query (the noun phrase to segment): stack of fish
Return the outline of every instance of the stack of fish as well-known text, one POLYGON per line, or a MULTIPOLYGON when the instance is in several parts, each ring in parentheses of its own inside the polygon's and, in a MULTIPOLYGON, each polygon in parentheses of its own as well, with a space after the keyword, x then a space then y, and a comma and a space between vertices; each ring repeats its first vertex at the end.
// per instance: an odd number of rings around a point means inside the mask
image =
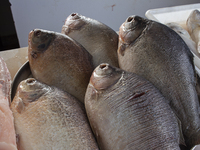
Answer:
POLYGON ((157 22, 136 16, 129 16, 121 26, 118 34, 112 29, 106 25, 96 20, 81 15, 77 13, 72 13, 66 20, 62 28, 61 33, 39 29, 35 29, 29 33, 28 45, 28 55, 31 72, 33 77, 22 81, 19 85, 16 93, 10 107, 13 113, 15 130, 17 137, 17 147, 19 150, 36 149, 91 149, 112 150, 165 149, 191 149, 196 145, 200 144, 200 120, 199 115, 200 109, 197 88, 199 86, 194 66, 192 53, 184 40, 173 30, 167 26, 157 22))

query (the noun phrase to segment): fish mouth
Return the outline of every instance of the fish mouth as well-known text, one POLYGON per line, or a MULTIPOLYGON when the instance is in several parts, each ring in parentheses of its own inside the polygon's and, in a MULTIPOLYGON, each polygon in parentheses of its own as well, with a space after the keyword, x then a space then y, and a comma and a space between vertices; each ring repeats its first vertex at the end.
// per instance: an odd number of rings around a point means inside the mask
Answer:
POLYGON ((81 16, 77 13, 73 13, 71 14, 67 17, 67 18, 65 22, 65 25, 68 21, 72 20, 76 20, 81 18, 81 16))
POLYGON ((129 16, 124 23, 120 26, 119 35, 119 40, 123 42, 124 43, 128 44, 133 42, 137 40, 142 34, 147 25, 147 21, 141 17, 133 15, 134 16, 129 16))
POLYGON ((31 102, 37 100, 39 97, 51 89, 46 86, 42 84, 35 79, 33 78, 29 78, 25 80, 20 83, 18 87, 19 88, 18 92, 19 90, 19 97, 20 97, 26 102, 31 102))
POLYGON ((77 13, 73 13, 69 15, 65 21, 65 23, 62 28, 62 32, 60 33, 63 33, 67 35, 71 33, 72 31, 77 30, 81 30, 86 23, 85 19, 86 21, 86 18, 85 17, 77 13))
POLYGON ((106 63, 103 63, 101 64, 97 67, 96 68, 93 73, 90 80, 90 84, 97 90, 104 90, 108 88, 118 82, 118 81, 121 77, 122 75, 122 71, 121 71, 117 68, 113 67, 110 65, 106 63))

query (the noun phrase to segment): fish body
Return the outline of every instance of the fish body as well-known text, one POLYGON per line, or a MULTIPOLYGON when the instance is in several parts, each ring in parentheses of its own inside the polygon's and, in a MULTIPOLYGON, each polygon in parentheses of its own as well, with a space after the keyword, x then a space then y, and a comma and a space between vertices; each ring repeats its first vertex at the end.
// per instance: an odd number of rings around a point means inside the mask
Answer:
POLYGON ((107 150, 131 150, 146 149, 150 150, 155 149, 170 149, 179 150, 179 129, 176 117, 172 110, 165 100, 161 93, 147 80, 133 73, 127 72, 111 66, 107 64, 100 64, 94 71, 92 75, 86 92, 85 101, 86 112, 91 126, 98 142, 100 149, 107 150))
POLYGON ((63 25, 61 33, 65 34, 72 38, 81 44, 93 57, 93 62, 95 67, 102 63, 108 63, 113 66, 118 67, 117 53, 118 43, 118 34, 112 29, 106 25, 96 20, 82 15, 77 13, 72 13, 72 14, 68 16, 66 20, 64 25, 63 25))
POLYGON ((199 61, 200 55, 197 50, 195 42, 192 40, 190 35, 187 30, 183 29, 184 28, 179 25, 180 24, 174 23, 167 23, 169 24, 165 24, 169 27, 175 31, 175 32, 179 34, 181 38, 182 38, 189 48, 192 53, 194 57, 193 60, 195 65, 199 68, 200 68, 200 64, 199 61))
POLYGON ((83 102, 86 89, 92 72, 94 68, 92 62, 92 56, 78 43, 66 35, 56 32, 39 29, 35 29, 29 33, 29 38, 28 55, 30 67, 33 77, 39 81, 49 85, 55 86, 66 91, 77 98, 83 102))
POLYGON ((98 149, 97 144, 94 137, 91 129, 88 122, 83 104, 75 98, 66 92, 54 87, 49 86, 36 80, 33 78, 28 78, 20 83, 18 87, 17 93, 12 102, 11 107, 15 120, 15 126, 16 132, 18 136, 18 150, 40 150, 50 150, 48 149, 57 150, 64 150, 68 149, 73 150, 78 150, 82 149, 87 150, 94 150, 98 149))
POLYGON ((183 134, 185 138, 186 143, 188 147, 192 147, 195 145, 200 143, 200 134, 199 103, 197 93, 195 87, 196 83, 194 66, 193 61, 193 56, 186 44, 178 34, 167 26, 160 23, 142 18, 138 16, 130 16, 121 26, 119 32, 119 44, 118 51, 119 65, 121 69, 128 71, 133 72, 145 78, 151 82, 154 86, 158 88, 166 99, 177 116, 180 120, 182 125, 183 134))
POLYGON ((10 108, 11 100, 10 102, 11 82, 11 76, 6 64, 4 60, 0 56, 0 149, 3 150, 17 150, 16 142, 16 138, 14 126, 14 120, 12 112, 10 108))
POLYGON ((200 52, 200 11, 196 9, 196 10, 191 11, 191 12, 187 19, 186 23, 188 31, 192 39, 196 44, 196 48, 199 54, 200 52))

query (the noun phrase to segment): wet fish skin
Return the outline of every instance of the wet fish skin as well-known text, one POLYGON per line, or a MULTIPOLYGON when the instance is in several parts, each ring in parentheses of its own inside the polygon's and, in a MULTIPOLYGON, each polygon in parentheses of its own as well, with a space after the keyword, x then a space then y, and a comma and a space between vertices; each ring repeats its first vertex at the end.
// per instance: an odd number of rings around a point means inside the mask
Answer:
MULTIPOLYGON (((167 23, 169 24, 165 24, 179 34, 184 41, 187 45, 192 53, 194 57, 193 60, 194 64, 199 68, 200 68, 199 59, 200 55, 197 50, 196 48, 196 44, 195 43, 191 38, 188 32, 179 25, 175 23, 167 23)), ((200 99, 200 78, 198 73, 195 68, 196 74, 196 88, 198 96, 199 101, 200 99)))
POLYGON ((71 13, 67 18, 64 25, 63 25, 61 33, 67 35, 75 40, 81 44, 93 57, 93 58, 94 67, 96 67, 102 63, 108 63, 113 66, 118 67, 119 67, 118 62, 117 54, 118 42, 118 35, 113 29, 106 25, 96 20, 82 15, 77 13, 71 13))
POLYGON ((144 19, 138 16, 129 16, 125 22, 121 25, 119 33, 119 42, 118 53, 119 65, 121 69, 128 71, 133 72, 147 79, 152 83, 159 89, 175 112, 177 116, 180 120, 182 124, 182 128, 186 143, 189 148, 193 147, 195 145, 200 143, 200 135, 199 128, 200 130, 199 108, 199 103, 197 93, 195 87, 196 83, 194 67, 193 60, 193 56, 185 42, 182 39, 177 33, 168 27, 164 25, 154 21, 144 19))
POLYGON ((83 102, 85 94, 86 89, 89 82, 90 77, 93 70, 94 69, 92 61, 92 57, 83 46, 66 35, 56 32, 39 29, 35 29, 29 33, 29 37, 28 56, 30 67, 33 77, 39 81, 49 85, 55 86, 66 91, 71 94, 77 98, 82 102, 83 102))
POLYGON ((93 150, 97 150, 98 148, 97 144, 87 119, 85 110, 83 104, 69 94, 57 88, 49 86, 40 82, 33 78, 28 78, 20 83, 18 87, 17 93, 12 102, 11 107, 13 114, 15 118, 15 124, 16 132, 19 138, 18 145, 19 150, 45 149, 43 150, 56 149, 68 149, 77 150, 82 149, 93 150))
POLYGON ((10 102, 11 86, 11 76, 6 64, 2 57, 0 57, 0 149, 5 150, 17 150, 16 142, 16 138, 14 126, 14 120, 12 112, 10 109, 10 105, 11 101, 10 102))
POLYGON ((178 150, 180 142, 178 124, 175 115, 169 105, 166 103, 164 98, 158 90, 148 81, 133 73, 127 72, 111 66, 107 64, 100 64, 94 71, 92 75, 86 92, 85 101, 85 106, 88 118, 99 145, 100 149, 107 150, 115 149, 116 150, 126 150, 130 149, 134 150, 141 149, 174 149, 178 150))
POLYGON ((187 19, 186 24, 188 31, 191 37, 196 44, 196 48, 199 54, 200 52, 200 11, 196 9, 196 10, 191 11, 191 12, 187 19))

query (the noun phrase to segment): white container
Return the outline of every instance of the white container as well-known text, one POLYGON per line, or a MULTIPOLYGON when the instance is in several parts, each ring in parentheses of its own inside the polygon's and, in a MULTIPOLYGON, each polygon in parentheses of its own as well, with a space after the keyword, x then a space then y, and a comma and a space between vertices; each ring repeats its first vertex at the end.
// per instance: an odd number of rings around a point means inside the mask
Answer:
POLYGON ((149 19, 160 22, 164 24, 172 22, 183 23, 183 25, 186 21, 188 17, 192 10, 197 9, 200 11, 200 3, 198 3, 196 4, 185 5, 170 7, 160 8, 156 9, 152 9, 148 10, 145 14, 145 16, 149 19))

